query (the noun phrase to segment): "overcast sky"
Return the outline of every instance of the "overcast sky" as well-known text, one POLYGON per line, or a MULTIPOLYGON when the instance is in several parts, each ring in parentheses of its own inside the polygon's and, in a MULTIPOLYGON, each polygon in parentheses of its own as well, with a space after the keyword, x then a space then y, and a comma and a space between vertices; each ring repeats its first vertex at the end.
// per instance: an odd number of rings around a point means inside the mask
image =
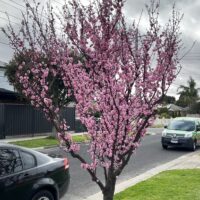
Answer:
MULTIPOLYGON (((168 95, 176 95, 178 86, 186 83, 190 76, 196 81, 198 87, 200 87, 200 19, 199 21, 200 15, 199 13, 200 9, 200 0, 176 0, 176 9, 185 15, 181 23, 181 27, 182 37, 185 49, 184 48, 183 53, 190 49, 194 41, 196 41, 194 46, 190 52, 183 58, 181 62, 182 66, 182 70, 175 81, 170 88, 168 95)), ((25 9, 24 5, 23 0, 0 0, 0 27, 5 27, 8 22, 5 13, 6 11, 10 15, 10 19, 15 27, 19 27, 20 20, 21 16, 21 12, 25 9)), ((138 20, 142 10, 145 10, 145 4, 150 2, 150 0, 127 0, 124 10, 124 12, 128 21, 132 21, 134 19, 138 20)), ((8 45, 8 41, 2 32, 0 32, 0 61, 7 62, 12 58, 12 48, 8 45)), ((175 0, 160 0, 160 20, 162 23, 166 23, 171 11, 174 1, 175 0)), ((52 4, 56 7, 61 7, 63 0, 51 0, 52 4)), ((142 18, 140 25, 145 29, 147 19, 143 13, 142 18)), ((0 87, 3 85, 0 78, 0 87)), ((89 2, 86 0, 81 0, 85 3, 89 2)))

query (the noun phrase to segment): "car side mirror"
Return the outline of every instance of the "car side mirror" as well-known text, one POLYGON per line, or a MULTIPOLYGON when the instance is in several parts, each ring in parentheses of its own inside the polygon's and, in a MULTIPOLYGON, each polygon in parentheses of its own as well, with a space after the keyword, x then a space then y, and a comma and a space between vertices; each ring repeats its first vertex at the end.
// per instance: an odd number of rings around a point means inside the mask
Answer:
POLYGON ((164 125, 164 128, 167 129, 167 125, 164 125))
POLYGON ((196 125, 196 130, 199 131, 200 131, 200 125, 198 125, 197 127, 196 125))

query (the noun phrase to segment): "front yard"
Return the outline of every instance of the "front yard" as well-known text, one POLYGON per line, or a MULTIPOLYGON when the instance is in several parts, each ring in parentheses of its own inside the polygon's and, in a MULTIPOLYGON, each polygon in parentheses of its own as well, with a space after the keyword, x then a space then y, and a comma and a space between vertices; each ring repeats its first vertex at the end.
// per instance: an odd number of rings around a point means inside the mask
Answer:
MULTIPOLYGON (((58 140, 53 137, 48 137, 44 138, 38 139, 25 140, 13 142, 11 142, 9 143, 17 145, 30 148, 47 147, 54 146, 59 144, 58 140)), ((84 135, 75 135, 73 136, 72 134, 73 141, 78 142, 87 142, 89 139, 87 134, 82 134, 84 135)))
POLYGON ((129 188, 124 191, 117 194, 115 196, 114 200, 200 200, 200 169, 187 169, 185 170, 172 170, 163 172, 147 180, 137 184, 134 186, 129 188))

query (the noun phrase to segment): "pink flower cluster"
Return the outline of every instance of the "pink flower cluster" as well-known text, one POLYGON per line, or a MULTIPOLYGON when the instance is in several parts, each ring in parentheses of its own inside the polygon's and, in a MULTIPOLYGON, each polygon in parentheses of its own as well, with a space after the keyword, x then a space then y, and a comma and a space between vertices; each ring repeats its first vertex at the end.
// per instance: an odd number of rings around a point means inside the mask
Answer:
POLYGON ((180 42, 178 34, 178 22, 170 24, 163 30, 156 19, 156 12, 148 9, 151 25, 143 37, 139 37, 139 30, 136 25, 127 30, 121 10, 124 1, 102 1, 102 8, 99 13, 95 12, 95 6, 91 4, 87 7, 83 7, 74 1, 72 3, 75 15, 77 20, 70 20, 71 13, 65 12, 66 26, 65 30, 73 44, 73 49, 80 54, 84 55, 84 62, 73 64, 64 67, 65 74, 71 72, 71 77, 77 103, 76 107, 81 120, 86 126, 91 137, 91 144, 88 151, 92 160, 92 164, 82 164, 82 168, 89 169, 99 166, 109 166, 117 169, 123 165, 123 160, 138 147, 141 137, 145 135, 146 129, 154 121, 155 109, 175 78, 177 72, 179 44, 180 42), (94 112, 100 112, 100 117, 98 120, 94 117, 94 112), (133 40, 138 42, 134 45, 133 40))
MULTIPOLYGON (((47 34, 47 39, 42 40, 46 35, 40 34, 35 43, 31 43, 30 56, 31 62, 27 63, 19 63, 17 74, 18 82, 21 84, 23 93, 30 101, 32 105, 43 110, 47 118, 55 124, 57 129, 59 138, 67 143, 67 150, 73 153, 79 151, 80 147, 71 141, 71 137, 65 135, 67 128, 66 122, 60 119, 60 111, 64 104, 59 104, 54 101, 54 96, 51 92, 52 80, 59 77, 62 81, 67 91, 66 96, 70 97, 73 92, 77 103, 76 107, 82 123, 86 126, 91 139, 90 146, 88 152, 90 156, 91 160, 90 164, 83 162, 82 168, 94 171, 99 166, 116 171, 123 168, 134 151, 138 146, 142 137, 145 135, 147 127, 153 123, 156 108, 160 101, 166 93, 169 87, 176 76, 179 62, 178 56, 178 52, 180 48, 179 29, 178 30, 180 20, 177 16, 173 16, 173 18, 166 27, 162 28, 158 22, 157 17, 157 8, 147 8, 150 25, 146 33, 141 34, 136 23, 131 28, 127 28, 122 11, 124 0, 107 0, 91 2, 88 6, 83 6, 75 0, 70 0, 71 3, 63 7, 63 15, 64 34, 65 36, 62 41, 53 31, 47 34), (99 118, 95 117, 95 113, 99 113, 99 118)), ((15 45, 24 53, 24 47, 21 38, 15 45)), ((63 91, 59 93, 62 95, 63 91)))

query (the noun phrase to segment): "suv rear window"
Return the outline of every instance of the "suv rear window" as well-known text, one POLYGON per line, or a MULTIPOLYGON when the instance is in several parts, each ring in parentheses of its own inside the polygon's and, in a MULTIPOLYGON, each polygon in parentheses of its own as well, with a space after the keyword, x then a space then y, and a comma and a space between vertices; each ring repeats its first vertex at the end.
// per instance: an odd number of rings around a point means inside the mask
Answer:
POLYGON ((194 131, 195 129, 195 122, 187 120, 173 120, 175 121, 171 121, 167 128, 170 130, 174 130, 189 131, 194 131))

